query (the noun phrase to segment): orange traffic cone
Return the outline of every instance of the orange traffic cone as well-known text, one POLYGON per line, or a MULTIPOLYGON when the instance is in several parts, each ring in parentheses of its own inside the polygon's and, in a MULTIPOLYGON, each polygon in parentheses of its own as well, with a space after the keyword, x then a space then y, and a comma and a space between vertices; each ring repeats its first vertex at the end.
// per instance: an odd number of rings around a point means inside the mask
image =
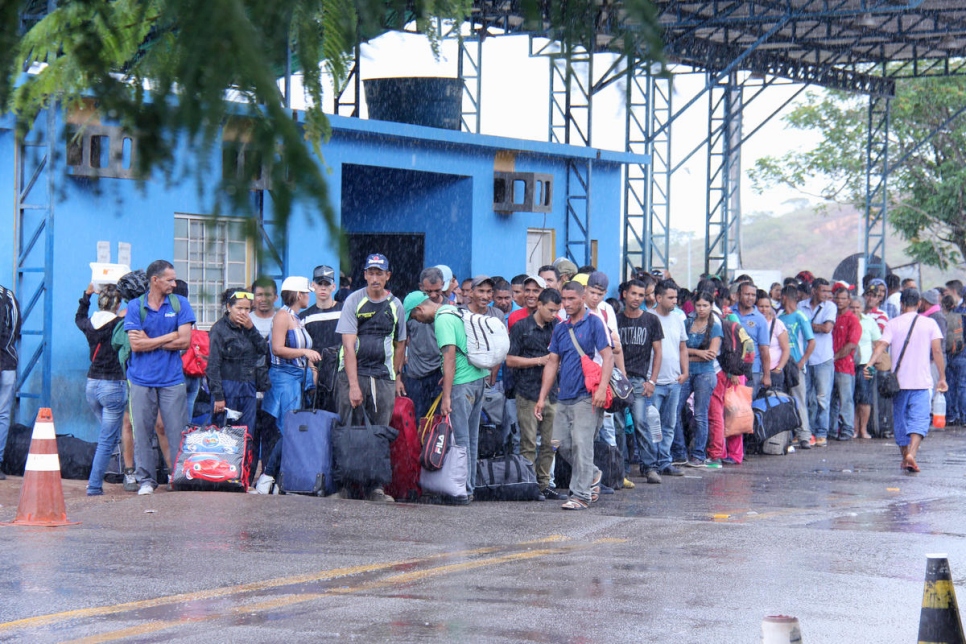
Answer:
POLYGON ((78 524, 67 520, 61 477, 55 430, 50 408, 40 408, 33 430, 21 491, 16 519, 8 525, 43 526, 51 527, 78 524))

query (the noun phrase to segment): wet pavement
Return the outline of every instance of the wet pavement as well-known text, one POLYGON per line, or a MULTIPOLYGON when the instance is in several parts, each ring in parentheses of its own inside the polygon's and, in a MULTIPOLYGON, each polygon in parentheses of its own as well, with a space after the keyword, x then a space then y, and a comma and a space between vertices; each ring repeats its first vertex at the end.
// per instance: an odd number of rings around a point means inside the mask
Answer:
MULTIPOLYGON (((804 642, 915 642, 922 597, 926 553, 947 552, 961 603, 966 595, 966 431, 958 428, 931 434, 920 453, 918 476, 901 473, 896 446, 888 440, 842 442, 785 456, 750 456, 743 465, 719 470, 687 469, 687 476, 651 486, 634 476, 637 488, 608 495, 586 512, 562 513, 558 503, 476 503, 468 507, 400 504, 386 506, 355 501, 210 493, 159 493, 143 498, 107 485, 105 497, 83 497, 83 482, 64 482, 69 518, 81 525, 50 529, 0 526, 0 641, 156 642, 427 641, 482 642, 757 642, 763 615, 782 613, 800 618, 804 642)), ((0 522, 14 518, 19 478, 0 482, 0 522)))

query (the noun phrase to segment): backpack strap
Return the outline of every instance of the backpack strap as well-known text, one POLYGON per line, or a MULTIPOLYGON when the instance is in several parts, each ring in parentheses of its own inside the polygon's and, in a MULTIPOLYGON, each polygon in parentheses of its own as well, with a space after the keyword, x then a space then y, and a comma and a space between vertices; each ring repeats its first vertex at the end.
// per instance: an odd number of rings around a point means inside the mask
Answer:
MULTIPOLYGON (((146 293, 136 298, 139 308, 139 315, 142 327, 147 317, 147 312, 145 307, 147 295, 146 293)), ((176 313, 180 313, 181 307, 179 298, 173 294, 169 294, 167 297, 168 302, 174 311, 176 313)))

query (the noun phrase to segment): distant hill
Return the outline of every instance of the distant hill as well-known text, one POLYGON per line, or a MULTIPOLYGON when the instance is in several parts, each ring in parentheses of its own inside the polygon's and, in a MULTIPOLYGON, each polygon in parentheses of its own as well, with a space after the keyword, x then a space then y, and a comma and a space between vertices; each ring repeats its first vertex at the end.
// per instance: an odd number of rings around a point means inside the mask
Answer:
MULTIPOLYGON (((763 213, 747 213, 742 222, 742 267, 751 270, 780 270, 783 276, 790 276, 807 269, 817 276, 830 277, 839 263, 846 257, 861 251, 859 229, 862 213, 849 206, 832 205, 824 209, 813 207, 802 209, 778 217, 763 213)), ((891 267, 912 262, 902 251, 906 243, 888 226, 886 244, 886 263, 891 267)), ((946 274, 933 267, 922 267, 922 281, 930 288, 955 277, 966 278, 966 271, 960 270, 946 274)), ((691 246, 691 262, 692 286, 704 269, 704 237, 693 239, 691 246)), ((687 245, 682 243, 670 247, 670 256, 678 259, 671 272, 682 281, 687 279, 687 245)))

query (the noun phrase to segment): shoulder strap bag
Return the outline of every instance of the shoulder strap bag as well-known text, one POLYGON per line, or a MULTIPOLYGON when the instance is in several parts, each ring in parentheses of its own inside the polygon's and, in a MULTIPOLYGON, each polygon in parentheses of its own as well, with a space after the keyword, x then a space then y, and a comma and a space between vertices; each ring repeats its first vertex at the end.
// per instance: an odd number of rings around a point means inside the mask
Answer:
POLYGON ((897 378, 896 374, 900 367, 907 347, 913 332, 916 323, 920 315, 916 314, 905 339, 904 343, 894 369, 887 372, 879 373, 879 378, 877 382, 877 390, 880 396, 884 398, 892 398, 900 391, 900 387, 897 378))

